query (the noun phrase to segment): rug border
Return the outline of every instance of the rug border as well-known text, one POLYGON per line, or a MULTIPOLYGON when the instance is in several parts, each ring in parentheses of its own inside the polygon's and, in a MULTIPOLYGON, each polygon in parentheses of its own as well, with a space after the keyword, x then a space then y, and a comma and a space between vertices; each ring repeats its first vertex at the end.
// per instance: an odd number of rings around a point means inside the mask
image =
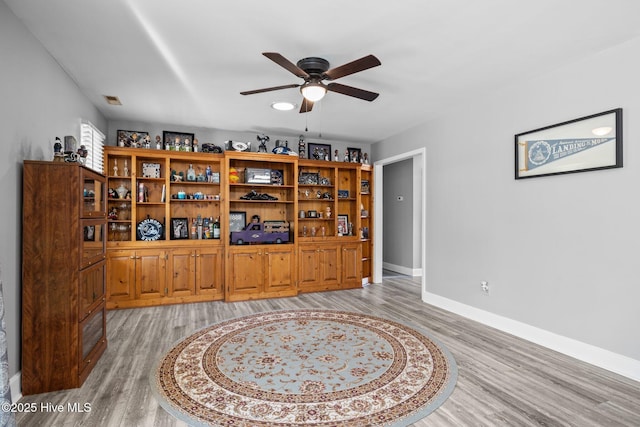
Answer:
POLYGON ((171 415, 190 426, 201 427, 207 427, 212 425, 193 418, 189 414, 174 406, 168 401, 162 397, 156 383, 156 372, 162 363, 167 352, 189 337, 215 325, 263 314, 283 312, 300 312, 307 311, 354 314, 367 316, 382 319, 389 322, 394 322, 415 330, 425 336, 436 344, 448 361, 450 378, 445 387, 441 388, 441 393, 424 408, 420 408, 413 414, 394 421, 390 424, 385 424, 386 427, 405 427, 425 418, 441 406, 452 394, 457 384, 458 376, 458 367, 454 357, 447 347, 438 339, 434 337, 430 329, 422 327, 417 327, 412 324, 378 315, 356 311, 337 310, 314 308, 298 308, 294 309, 280 309, 264 311, 224 319, 207 325, 192 331, 186 336, 174 341, 162 355, 154 362, 148 378, 153 396, 159 405, 171 415))

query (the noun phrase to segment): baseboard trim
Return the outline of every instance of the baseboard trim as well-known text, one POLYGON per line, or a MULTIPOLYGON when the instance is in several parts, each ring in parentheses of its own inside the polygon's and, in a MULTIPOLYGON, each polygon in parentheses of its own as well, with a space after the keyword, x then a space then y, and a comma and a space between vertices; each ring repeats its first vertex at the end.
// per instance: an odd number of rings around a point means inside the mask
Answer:
POLYGON ((566 337, 511 319, 431 293, 424 292, 422 298, 424 302, 511 334, 526 340, 540 345, 582 361, 621 375, 636 381, 640 381, 640 361, 629 357, 566 337))
POLYGON ((21 370, 14 375, 10 379, 9 385, 11 392, 11 401, 15 403, 19 401, 22 397, 21 386, 21 370))
POLYGON ((387 270, 393 271, 401 274, 410 276, 415 277, 422 276, 422 268, 413 268, 392 264, 387 262, 383 262, 383 268, 387 270))

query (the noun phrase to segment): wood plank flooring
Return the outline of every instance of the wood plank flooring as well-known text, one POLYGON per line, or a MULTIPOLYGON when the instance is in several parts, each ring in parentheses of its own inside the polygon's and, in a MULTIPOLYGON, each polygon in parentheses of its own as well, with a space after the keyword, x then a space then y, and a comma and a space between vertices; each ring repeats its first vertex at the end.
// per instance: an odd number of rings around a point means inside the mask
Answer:
POLYGON ((421 302, 419 279, 405 277, 393 277, 361 289, 300 295, 292 298, 229 303, 217 302, 110 311, 108 315, 108 348, 84 385, 78 389, 23 397, 19 403, 36 403, 38 410, 34 413, 22 413, 17 416, 18 426, 184 426, 160 407, 151 393, 148 376, 155 362, 177 341, 198 329, 222 320, 263 311, 303 308, 324 308, 362 312, 388 318, 427 330, 450 350, 458 364, 459 376, 456 388, 448 400, 428 417, 416 423, 415 427, 438 426, 640 426, 640 383, 584 363, 421 302), (90 403, 90 412, 69 412, 68 404, 82 406, 90 403), (44 411, 48 405, 63 405, 63 412, 44 411))

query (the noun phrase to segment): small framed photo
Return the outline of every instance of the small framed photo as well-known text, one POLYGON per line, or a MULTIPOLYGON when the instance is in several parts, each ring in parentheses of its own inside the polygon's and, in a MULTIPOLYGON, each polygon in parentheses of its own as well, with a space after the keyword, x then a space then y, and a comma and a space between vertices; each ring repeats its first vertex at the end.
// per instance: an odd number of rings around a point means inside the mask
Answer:
POLYGON ((348 234, 348 215, 344 214, 340 214, 342 215, 337 215, 338 230, 338 234, 339 236, 348 234))
POLYGON ((189 227, 188 218, 171 218, 171 240, 185 239, 189 238, 188 237, 189 227))
POLYGON ((369 180, 361 180, 361 194, 370 194, 370 185, 369 180))
POLYGON ((348 153, 349 157, 349 162, 356 163, 362 163, 362 152, 360 148, 347 148, 348 153))
POLYGON ((165 146, 169 146, 171 150, 180 151, 191 151, 193 145, 194 137, 194 133, 188 133, 168 131, 163 131, 163 142, 165 146), (186 147, 189 150, 185 150, 186 147))
POLYGON ((298 179, 298 183, 301 184, 311 185, 315 185, 319 184, 319 173, 303 172, 302 171, 299 175, 298 179))
POLYGON ((246 219, 246 212, 242 211, 230 211, 229 214, 229 232, 235 232, 244 230, 247 224, 246 219))
POLYGON ((95 241, 95 226, 93 225, 89 225, 84 227, 84 241, 95 241))
POLYGON ((346 199, 350 197, 350 195, 349 190, 338 190, 338 198, 341 199, 346 199))
POLYGON ((149 137, 149 133, 142 131, 118 130, 117 133, 117 145, 121 147, 136 147, 146 139, 149 137))
POLYGON ((308 145, 308 158, 316 160, 331 160, 331 145, 329 144, 310 143, 308 145))

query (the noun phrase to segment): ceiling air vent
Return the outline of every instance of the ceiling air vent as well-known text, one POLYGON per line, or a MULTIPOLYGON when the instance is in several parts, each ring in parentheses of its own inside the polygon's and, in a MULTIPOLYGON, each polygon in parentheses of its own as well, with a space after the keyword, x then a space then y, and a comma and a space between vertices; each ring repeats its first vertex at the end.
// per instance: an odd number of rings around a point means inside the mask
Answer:
POLYGON ((112 96, 104 95, 104 97, 106 100, 108 104, 113 105, 123 105, 117 96, 112 96))

